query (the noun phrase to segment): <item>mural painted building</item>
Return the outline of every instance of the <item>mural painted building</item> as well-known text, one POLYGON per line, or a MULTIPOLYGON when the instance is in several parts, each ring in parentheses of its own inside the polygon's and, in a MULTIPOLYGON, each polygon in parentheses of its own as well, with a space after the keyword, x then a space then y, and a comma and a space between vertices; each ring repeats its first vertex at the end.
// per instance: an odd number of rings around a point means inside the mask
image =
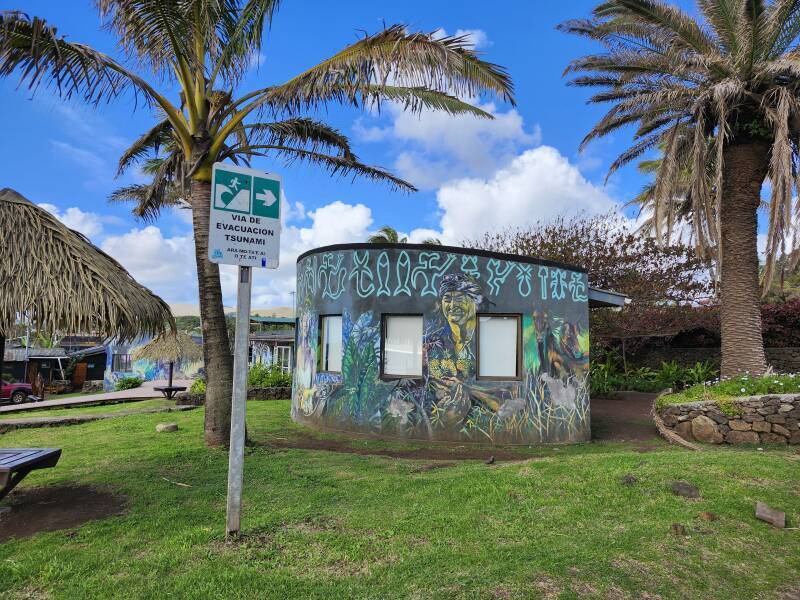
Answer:
MULTIPOLYGON (((137 377, 145 381, 167 380, 169 375, 169 363, 161 361, 141 360, 133 360, 131 353, 137 348, 149 342, 152 338, 142 338, 131 343, 121 343, 116 340, 109 341, 106 346, 106 362, 103 380, 103 388, 107 391, 113 391, 119 379, 126 377, 137 377)), ((203 367, 202 361, 193 362, 181 361, 174 365, 173 379, 191 379, 197 376, 203 367)))
POLYGON ((622 306, 625 297, 588 288, 586 273, 575 267, 522 257, 446 246, 353 244, 317 248, 300 256, 297 263, 297 345, 293 385, 292 416, 298 422, 318 428, 372 434, 383 437, 485 443, 535 443, 589 441, 589 304, 622 306))

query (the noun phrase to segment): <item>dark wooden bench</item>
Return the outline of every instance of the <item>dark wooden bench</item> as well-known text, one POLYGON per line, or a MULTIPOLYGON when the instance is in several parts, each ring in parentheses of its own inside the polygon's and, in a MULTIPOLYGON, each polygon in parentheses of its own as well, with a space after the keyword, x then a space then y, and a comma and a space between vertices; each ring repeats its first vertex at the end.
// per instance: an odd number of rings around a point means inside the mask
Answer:
POLYGON ((152 388, 156 391, 162 392, 167 399, 172 399, 176 393, 184 391, 187 389, 185 386, 159 386, 152 388))
POLYGON ((9 493, 33 470, 54 467, 60 458, 62 449, 44 448, 0 448, 0 501, 9 493))

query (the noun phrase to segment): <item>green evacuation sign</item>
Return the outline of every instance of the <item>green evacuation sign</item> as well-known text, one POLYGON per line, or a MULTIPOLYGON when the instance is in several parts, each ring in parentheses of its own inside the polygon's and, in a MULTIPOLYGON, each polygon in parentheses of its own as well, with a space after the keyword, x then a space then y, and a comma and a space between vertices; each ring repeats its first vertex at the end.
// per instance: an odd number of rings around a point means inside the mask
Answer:
POLYGON ((256 267, 277 268, 279 263, 280 237, 280 200, 281 182, 279 177, 259 171, 216 162, 213 167, 209 240, 209 259, 216 263, 256 267))

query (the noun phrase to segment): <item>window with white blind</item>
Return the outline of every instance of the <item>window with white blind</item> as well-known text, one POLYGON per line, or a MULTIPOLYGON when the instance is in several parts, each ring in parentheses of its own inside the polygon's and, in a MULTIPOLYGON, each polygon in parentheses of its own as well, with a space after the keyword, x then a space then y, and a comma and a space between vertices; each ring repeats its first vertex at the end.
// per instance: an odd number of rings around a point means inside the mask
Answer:
POLYGON ((422 358, 423 320, 422 316, 384 315, 382 370, 383 375, 391 377, 422 377, 422 358))
POLYGON ((478 315, 478 377, 482 378, 503 379, 513 379, 519 377, 520 337, 520 317, 516 315, 478 315))
POLYGON ((341 372, 342 364, 343 347, 342 342, 342 318, 340 315, 334 316, 321 316, 321 346, 322 350, 321 361, 321 371, 338 373, 341 372))

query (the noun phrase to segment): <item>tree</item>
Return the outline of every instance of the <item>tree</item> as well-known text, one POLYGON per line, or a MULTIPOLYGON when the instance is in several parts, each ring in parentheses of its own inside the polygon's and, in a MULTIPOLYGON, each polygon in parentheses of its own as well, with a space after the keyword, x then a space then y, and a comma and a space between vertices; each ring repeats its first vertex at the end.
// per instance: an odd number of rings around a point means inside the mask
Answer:
POLYGON ((695 254, 692 247, 678 242, 661 246, 654 237, 640 235, 633 226, 614 213, 593 216, 579 215, 568 219, 562 216, 548 222, 540 221, 529 227, 486 234, 481 239, 465 242, 470 247, 557 261, 586 269, 590 286, 624 293, 632 300, 621 311, 608 309, 591 311, 592 338, 602 344, 622 342, 623 356, 626 340, 671 336, 697 322, 700 315, 692 306, 709 301, 713 291, 706 263, 695 254))
POLYGON ((659 245, 654 237, 639 235, 632 225, 614 212, 602 215, 581 214, 568 218, 561 216, 549 221, 540 221, 528 227, 512 229, 486 234, 481 238, 464 243, 468 247, 557 261, 587 270, 589 284, 594 287, 620 292, 628 296, 635 305, 669 305, 694 304, 707 301, 713 295, 705 261, 696 256, 692 248, 684 244, 659 245))
POLYGON ((635 123, 634 143, 613 162, 610 172, 661 145, 664 157, 656 173, 654 203, 656 227, 674 218, 672 198, 680 184, 681 164, 690 165, 692 210, 694 234, 701 244, 719 253, 723 376, 741 372, 762 373, 766 368, 759 314, 759 264, 757 250, 757 215, 762 184, 768 175, 773 185, 769 205, 768 259, 765 277, 768 281, 791 221, 798 145, 800 107, 797 97, 800 83, 794 48, 800 31, 797 0, 698 0, 699 19, 659 0, 608 0, 596 8, 591 19, 567 21, 560 29, 600 42, 606 51, 574 60, 565 72, 575 74, 572 85, 602 88, 588 102, 613 104, 611 108, 585 138, 582 145, 635 123))
POLYGON ((400 237, 397 230, 388 225, 385 225, 379 229, 377 233, 369 236, 367 240, 368 243, 388 244, 392 243, 396 244, 398 243, 403 244, 407 243, 408 239, 407 237, 400 237))
POLYGON ((480 59, 465 36, 439 38, 435 33, 411 33, 398 24, 364 37, 284 83, 240 93, 236 91, 253 57, 260 54, 264 28, 270 25, 279 0, 95 0, 104 26, 116 36, 127 60, 125 64, 86 45, 67 41, 46 21, 17 12, 2 12, 0 18, 0 76, 18 73, 22 82, 32 89, 49 84, 64 98, 76 95, 95 103, 131 92, 161 114, 160 122, 138 142, 146 149, 149 141, 167 132, 175 148, 161 164, 143 198, 156 204, 159 197, 174 199, 176 186, 188 185, 184 197, 192 211, 207 381, 205 439, 209 446, 225 445, 229 439, 232 362, 223 308, 218 266, 207 259, 211 169, 214 162, 222 158, 244 158, 268 154, 284 159, 312 161, 340 175, 360 175, 389 181, 394 187, 412 189, 410 185, 379 169, 360 164, 342 137, 323 124, 301 115, 338 103, 365 109, 391 100, 414 112, 424 108, 489 117, 486 113, 458 99, 491 92, 513 103, 511 80, 503 68, 480 59), (179 89, 178 97, 171 102, 163 90, 179 89), (327 155, 319 149, 333 148, 338 151, 327 155), (264 124, 256 119, 265 115, 271 119, 264 124))
MULTIPOLYGON (((370 235, 367 239, 367 243, 386 244, 404 244, 408 243, 408 238, 405 236, 401 238, 397 230, 388 225, 383 225, 376 234, 370 235)), ((436 238, 426 238, 421 243, 425 245, 441 245, 441 241, 436 238)))

